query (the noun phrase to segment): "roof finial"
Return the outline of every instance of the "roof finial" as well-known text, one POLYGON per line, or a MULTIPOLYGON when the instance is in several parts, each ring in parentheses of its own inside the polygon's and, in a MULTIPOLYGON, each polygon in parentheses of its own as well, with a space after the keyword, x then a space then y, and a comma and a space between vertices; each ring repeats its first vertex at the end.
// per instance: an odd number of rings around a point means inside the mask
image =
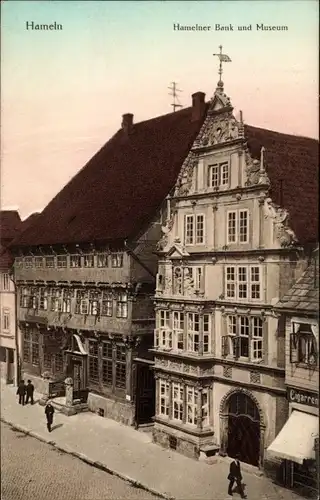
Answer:
POLYGON ((222 53, 222 45, 219 46, 220 51, 221 52, 217 54, 213 54, 213 55, 218 57, 219 59, 219 68, 218 72, 219 76, 219 80, 218 82, 216 91, 223 94, 224 86, 222 79, 221 79, 223 71, 222 68, 222 63, 225 62, 231 62, 231 60, 229 56, 225 54, 222 53))

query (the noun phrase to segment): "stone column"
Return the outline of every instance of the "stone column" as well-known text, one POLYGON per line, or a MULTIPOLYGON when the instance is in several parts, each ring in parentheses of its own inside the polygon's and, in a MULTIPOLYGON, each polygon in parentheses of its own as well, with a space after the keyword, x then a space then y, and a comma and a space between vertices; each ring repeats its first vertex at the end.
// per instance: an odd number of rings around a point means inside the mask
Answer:
POLYGON ((172 380, 170 377, 169 379, 165 379, 166 382, 169 382, 169 419, 172 419, 173 417, 173 393, 172 380))
POLYGON ((160 384, 159 375, 157 374, 155 374, 155 413, 156 417, 159 416, 160 412, 159 404, 160 394, 160 384))
POLYGON ((73 404, 73 380, 71 377, 67 377, 65 380, 65 390, 66 406, 72 406, 73 404))
POLYGON ((182 423, 184 424, 186 423, 187 415, 187 388, 185 383, 183 386, 183 412, 182 423))
POLYGON ((265 434, 265 425, 261 424, 260 425, 260 451, 259 464, 259 468, 263 468, 264 462, 264 452, 265 434))
POLYGON ((257 231, 258 233, 258 244, 259 248, 264 247, 264 240, 263 236, 264 228, 264 212, 263 210, 265 198, 263 196, 258 199, 258 204, 259 216, 258 214, 259 226, 257 231))

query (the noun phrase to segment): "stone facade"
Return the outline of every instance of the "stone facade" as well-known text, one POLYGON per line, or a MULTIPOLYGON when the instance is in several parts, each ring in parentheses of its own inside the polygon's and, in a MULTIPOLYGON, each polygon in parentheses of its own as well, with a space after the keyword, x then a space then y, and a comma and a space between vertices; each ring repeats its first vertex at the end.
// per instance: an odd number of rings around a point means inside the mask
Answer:
POLYGON ((232 455, 241 450, 235 428, 241 426, 246 440, 255 442, 256 448, 244 452, 243 461, 262 467, 266 449, 287 417, 285 382, 285 338, 279 327, 278 317, 273 310, 273 305, 284 295, 306 267, 306 260, 302 253, 297 258, 296 247, 297 239, 289 224, 289 212, 275 204, 270 196, 270 181, 263 147, 258 160, 252 157, 246 141, 242 113, 239 121, 235 119, 229 98, 223 92, 221 81, 210 103, 206 120, 185 161, 176 185, 167 201, 167 221, 162 228, 163 236, 158 245, 159 260, 155 301, 156 313, 155 345, 156 405, 154 440, 164 446, 170 446, 190 456, 198 457, 203 450, 208 454, 217 452, 232 455), (249 426, 251 435, 246 433, 249 426))

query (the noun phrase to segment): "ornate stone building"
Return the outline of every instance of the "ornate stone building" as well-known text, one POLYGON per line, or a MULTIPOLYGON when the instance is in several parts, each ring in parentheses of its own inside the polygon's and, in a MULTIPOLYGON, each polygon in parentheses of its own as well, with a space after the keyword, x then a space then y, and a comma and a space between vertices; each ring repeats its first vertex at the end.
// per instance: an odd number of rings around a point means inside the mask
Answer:
POLYGON ((12 245, 15 255, 15 276, 18 292, 18 317, 20 337, 21 376, 32 379, 37 391, 54 399, 55 406, 59 403, 62 411, 70 412, 63 397, 65 377, 73 381, 74 411, 86 408, 129 425, 147 423, 154 415, 154 380, 150 365, 153 359, 148 350, 153 345, 154 315, 153 299, 157 266, 156 245, 160 238, 163 201, 176 180, 182 163, 203 122, 204 108, 195 100, 194 107, 135 124, 131 114, 123 115, 122 127, 48 205, 30 228, 25 231, 12 245))
POLYGON ((286 421, 288 409, 285 382, 285 337, 273 307, 306 268, 308 247, 317 240, 317 162, 318 144, 316 140, 282 134, 245 125, 240 111, 240 119, 235 118, 232 105, 220 81, 208 107, 204 123, 191 148, 168 200, 167 222, 162 227, 163 236, 158 246, 159 260, 155 300, 156 320, 154 343, 156 390, 156 412, 153 436, 155 442, 193 457, 206 456, 218 452, 232 456, 240 452, 241 460, 255 466, 263 466, 266 450, 286 421))

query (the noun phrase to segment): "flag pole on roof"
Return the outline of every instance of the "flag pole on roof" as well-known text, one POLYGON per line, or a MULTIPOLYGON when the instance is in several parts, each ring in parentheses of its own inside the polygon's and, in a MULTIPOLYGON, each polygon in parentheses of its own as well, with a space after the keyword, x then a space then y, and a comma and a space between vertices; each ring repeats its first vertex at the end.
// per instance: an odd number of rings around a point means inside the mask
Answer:
POLYGON ((223 87, 222 74, 223 72, 222 63, 227 62, 231 62, 231 60, 229 56, 225 54, 222 53, 222 45, 219 46, 220 52, 221 53, 217 53, 213 54, 213 56, 217 56, 219 59, 219 68, 218 72, 219 76, 219 80, 217 86, 217 90, 221 92, 223 92, 223 87))
POLYGON ((180 102, 178 97, 177 92, 182 92, 182 90, 178 89, 176 85, 177 85, 176 82, 171 82, 172 86, 167 88, 173 92, 168 93, 170 94, 169 95, 173 96, 173 102, 171 105, 173 108, 173 112, 177 111, 176 110, 176 108, 181 108, 182 106, 180 102))

